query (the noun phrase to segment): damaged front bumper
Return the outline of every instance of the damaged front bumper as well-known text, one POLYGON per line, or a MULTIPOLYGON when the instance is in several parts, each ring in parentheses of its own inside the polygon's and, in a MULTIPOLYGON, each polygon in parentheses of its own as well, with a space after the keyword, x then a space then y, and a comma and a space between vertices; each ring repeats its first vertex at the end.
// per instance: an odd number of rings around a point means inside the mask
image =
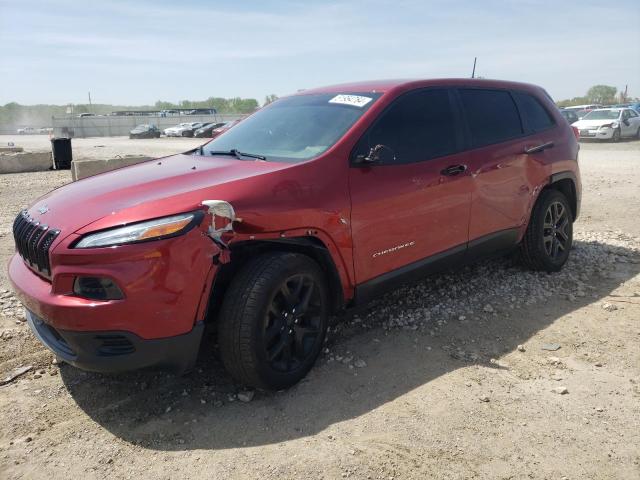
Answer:
POLYGON ((181 373, 190 370, 195 364, 204 329, 204 322, 197 322, 192 330, 184 334, 166 338, 144 339, 130 332, 122 331, 99 331, 85 332, 61 330, 55 328, 29 310, 26 311, 28 324, 35 336, 47 347, 61 359, 72 365, 85 370, 107 373, 118 372, 154 366, 161 367, 181 373))

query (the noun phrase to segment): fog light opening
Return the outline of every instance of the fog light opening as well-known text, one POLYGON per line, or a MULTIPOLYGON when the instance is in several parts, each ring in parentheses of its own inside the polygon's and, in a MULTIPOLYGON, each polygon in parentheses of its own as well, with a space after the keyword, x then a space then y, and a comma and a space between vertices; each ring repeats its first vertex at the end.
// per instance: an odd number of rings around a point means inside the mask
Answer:
POLYGON ((125 298, 119 287, 110 279, 102 277, 75 277, 73 290, 75 295, 85 298, 95 300, 119 300, 125 298))

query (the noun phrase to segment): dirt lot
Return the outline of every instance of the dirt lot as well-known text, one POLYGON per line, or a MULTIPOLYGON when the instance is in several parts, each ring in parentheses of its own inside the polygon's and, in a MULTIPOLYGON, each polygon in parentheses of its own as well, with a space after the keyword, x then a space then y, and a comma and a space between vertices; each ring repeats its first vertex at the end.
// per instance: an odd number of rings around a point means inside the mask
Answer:
MULTIPOLYGON (((207 341, 196 371, 183 378, 152 371, 113 376, 84 373, 69 366, 52 364, 52 355, 33 339, 9 291, 4 268, 0 277, 0 380, 19 365, 32 365, 34 369, 0 389, 0 478, 235 478, 476 479, 640 479, 640 141, 615 144, 583 144, 581 157, 584 191, 582 215, 575 226, 575 246, 570 261, 560 274, 533 274, 504 258, 432 278, 389 294, 356 314, 343 315, 331 330, 325 353, 306 381, 287 391, 276 393, 256 392, 252 399, 224 373, 214 354, 215 347, 207 341)), ((17 211, 42 194, 71 180, 68 172, 0 175, 0 263, 5 265, 12 252, 11 222, 17 211)), ((127 138, 73 140, 76 157, 134 153, 164 155, 198 144, 195 140, 169 139, 130 142, 127 138)), ((21 143, 47 146, 47 138, 23 138, 21 143)))

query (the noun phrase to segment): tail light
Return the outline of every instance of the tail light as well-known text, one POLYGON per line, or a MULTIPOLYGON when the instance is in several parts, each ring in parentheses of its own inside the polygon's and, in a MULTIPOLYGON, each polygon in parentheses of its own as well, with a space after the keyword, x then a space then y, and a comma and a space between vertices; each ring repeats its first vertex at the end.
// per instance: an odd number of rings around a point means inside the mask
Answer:
POLYGON ((572 126, 571 127, 572 129, 576 140, 579 140, 579 136, 580 136, 578 127, 572 126))

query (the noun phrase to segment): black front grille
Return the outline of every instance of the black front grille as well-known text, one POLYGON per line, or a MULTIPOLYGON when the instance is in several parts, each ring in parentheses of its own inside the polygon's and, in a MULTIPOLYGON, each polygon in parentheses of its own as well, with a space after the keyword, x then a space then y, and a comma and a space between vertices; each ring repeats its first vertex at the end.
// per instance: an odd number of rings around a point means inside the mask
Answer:
POLYGON ((29 216, 25 209, 16 218, 13 225, 13 232, 16 248, 21 257, 28 263, 30 267, 47 277, 50 278, 51 274, 51 269, 49 255, 49 250, 55 238, 59 235, 60 231, 49 227, 36 221, 29 216))

